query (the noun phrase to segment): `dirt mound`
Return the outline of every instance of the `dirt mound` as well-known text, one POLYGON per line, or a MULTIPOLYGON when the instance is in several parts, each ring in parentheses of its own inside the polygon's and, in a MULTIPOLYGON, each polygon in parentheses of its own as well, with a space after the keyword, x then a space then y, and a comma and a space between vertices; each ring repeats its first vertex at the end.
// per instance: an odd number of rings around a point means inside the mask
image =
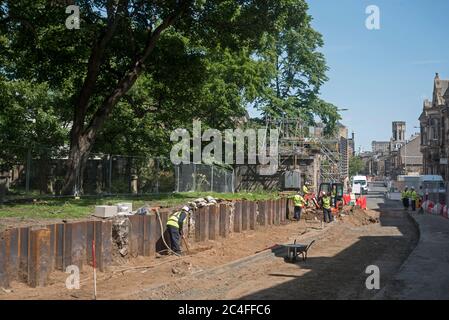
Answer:
POLYGON ((349 207, 344 209, 340 215, 342 222, 349 223, 355 226, 360 226, 372 224, 379 223, 379 214, 370 210, 364 210, 360 208, 356 207, 352 208, 349 207))

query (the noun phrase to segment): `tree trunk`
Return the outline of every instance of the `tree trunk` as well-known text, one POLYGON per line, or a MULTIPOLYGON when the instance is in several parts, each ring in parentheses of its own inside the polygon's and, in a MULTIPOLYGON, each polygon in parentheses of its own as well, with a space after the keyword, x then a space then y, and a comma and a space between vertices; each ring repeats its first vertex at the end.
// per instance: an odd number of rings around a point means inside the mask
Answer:
POLYGON ((72 137, 71 149, 70 149, 68 162, 67 163, 67 172, 65 178, 65 183, 62 189, 61 193, 64 195, 72 195, 79 194, 82 190, 82 177, 84 169, 88 159, 90 150, 92 146, 93 140, 89 141, 83 136, 79 137, 72 137))

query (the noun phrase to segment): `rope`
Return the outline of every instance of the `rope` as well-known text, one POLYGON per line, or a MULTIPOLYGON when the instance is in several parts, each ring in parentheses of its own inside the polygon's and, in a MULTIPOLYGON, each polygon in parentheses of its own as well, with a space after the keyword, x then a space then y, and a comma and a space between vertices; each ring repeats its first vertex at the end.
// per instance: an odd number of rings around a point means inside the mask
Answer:
POLYGON ((156 211, 156 214, 158 218, 161 232, 161 236, 164 244, 168 251, 173 253, 175 255, 179 257, 181 257, 181 255, 173 251, 168 245, 165 240, 164 235, 164 231, 161 218, 159 212, 160 211, 156 211))

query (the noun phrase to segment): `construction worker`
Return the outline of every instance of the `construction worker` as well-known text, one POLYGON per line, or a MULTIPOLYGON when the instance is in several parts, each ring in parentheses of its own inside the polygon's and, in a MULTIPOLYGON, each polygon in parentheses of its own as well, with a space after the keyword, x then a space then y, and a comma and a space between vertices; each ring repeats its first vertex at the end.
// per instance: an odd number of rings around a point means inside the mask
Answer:
POLYGON ((167 222, 167 227, 170 237, 171 246, 171 250, 177 254, 181 254, 180 244, 183 233, 183 223, 187 215, 190 211, 190 208, 188 206, 184 206, 181 210, 170 215, 167 222))
POLYGON ((410 193, 410 199, 412 210, 412 211, 416 211, 416 204, 419 197, 414 187, 412 187, 410 193))
POLYGON ((333 218, 331 210, 331 197, 329 193, 323 192, 323 194, 321 200, 323 210, 324 220, 327 223, 329 223, 333 221, 333 218))
POLYGON ((408 187, 407 185, 403 191, 402 190, 401 196, 404 208, 404 210, 408 210, 409 206, 409 194, 408 187))
POLYGON ((307 183, 305 183, 302 188, 302 191, 304 195, 307 195, 309 192, 309 190, 307 186, 307 183))
POLYGON ((336 207, 336 203, 337 191, 337 187, 338 186, 334 185, 332 187, 331 197, 332 207, 336 207))
POLYGON ((305 201, 300 192, 298 190, 298 192, 294 197, 293 195, 294 209, 294 219, 298 221, 300 221, 302 211, 303 207, 304 209, 305 201))

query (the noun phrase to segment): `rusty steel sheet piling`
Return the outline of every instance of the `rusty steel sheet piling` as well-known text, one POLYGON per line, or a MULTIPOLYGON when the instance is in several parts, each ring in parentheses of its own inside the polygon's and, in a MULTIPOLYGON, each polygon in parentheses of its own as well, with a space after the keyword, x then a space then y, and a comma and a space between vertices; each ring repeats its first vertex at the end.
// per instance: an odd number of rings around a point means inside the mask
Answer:
POLYGON ((209 239, 212 240, 217 240, 219 236, 219 232, 220 230, 219 225, 220 221, 219 216, 219 210, 218 212, 219 207, 216 205, 214 205, 209 207, 209 239))
POLYGON ((49 267, 50 271, 53 271, 55 269, 56 261, 55 263, 56 253, 56 225, 54 224, 50 224, 52 225, 47 225, 46 228, 49 229, 50 233, 50 241, 49 260, 49 267))
POLYGON ((6 232, 2 232, 0 235, 0 287, 7 288, 9 288, 10 284, 8 268, 8 257, 7 250, 8 252, 7 236, 6 232))
POLYGON ((156 215, 152 213, 152 214, 144 216, 144 231, 143 246, 144 256, 155 256, 156 250, 156 229, 160 227, 157 226, 157 219, 156 215))
POLYGON ((257 224, 263 227, 267 225, 267 214, 266 210, 267 206, 267 201, 259 201, 257 206, 258 208, 257 224))
POLYGON ((252 230, 256 230, 257 228, 257 202, 253 201, 252 201, 250 202, 249 203, 249 209, 248 207, 249 213, 249 229, 252 230))
POLYGON ((234 204, 234 218, 233 231, 237 233, 241 232, 242 230, 242 202, 240 201, 236 201, 234 204))
POLYGON ((168 216, 172 213, 166 210, 160 210, 159 213, 162 223, 162 231, 159 221, 157 222, 156 233, 156 252, 160 252, 163 251, 168 250, 166 247, 165 243, 171 247, 169 234, 166 225, 168 220, 168 216))
POLYGON ((199 222, 199 241, 204 242, 202 241, 207 241, 209 238, 209 206, 207 206, 199 209, 199 216, 198 214, 199 222))
POLYGON ((73 265, 77 266, 81 271, 85 262, 86 258, 86 237, 87 227, 86 222, 76 222, 74 223, 68 223, 64 225, 64 244, 63 267, 64 271, 68 266, 73 265))
POLYGON ((275 217, 274 224, 277 226, 281 225, 280 224, 281 216, 281 201, 282 200, 279 199, 275 200, 275 217))
POLYGON ((129 217, 130 223, 129 241, 130 249, 130 253, 132 257, 143 256, 144 252, 143 245, 144 239, 144 215, 134 215, 129 217))
POLYGON ((60 224, 55 224, 55 266, 54 266, 56 270, 63 270, 64 264, 63 265, 64 255, 64 233, 65 225, 62 223, 58 223, 60 224))
POLYGON ((220 204, 219 209, 219 216, 220 214, 219 221, 219 232, 220 236, 225 238, 228 237, 230 230, 230 208, 228 205, 224 204, 220 204))
POLYGON ((19 269, 20 247, 20 234, 18 228, 14 228, 6 231, 7 237, 7 257, 8 265, 7 267, 10 281, 18 279, 19 275, 19 269))
POLYGON ((21 227, 23 228, 19 228, 19 234, 20 242, 19 246, 20 250, 19 259, 19 279, 26 282, 28 279, 28 264, 29 244, 30 236, 29 238, 30 231, 30 227, 21 227))
POLYGON ((85 262, 89 265, 93 265, 93 263, 92 242, 96 239, 95 236, 95 221, 87 221, 86 224, 86 260, 85 262))
MULTIPOLYGON (((112 221, 95 221, 94 226, 95 253, 96 263, 98 269, 102 272, 106 271, 107 267, 111 266, 112 260, 112 221)), ((92 250, 92 243, 89 246, 91 252, 92 250)))
POLYGON ((47 228, 40 229, 31 229, 29 237, 30 237, 30 242, 28 258, 29 262, 28 267, 28 285, 34 288, 37 287, 42 287, 47 285, 50 272, 50 230, 47 228))
POLYGON ((244 200, 243 202, 242 200, 241 218, 242 227, 242 231, 246 231, 249 230, 249 201, 244 200))

